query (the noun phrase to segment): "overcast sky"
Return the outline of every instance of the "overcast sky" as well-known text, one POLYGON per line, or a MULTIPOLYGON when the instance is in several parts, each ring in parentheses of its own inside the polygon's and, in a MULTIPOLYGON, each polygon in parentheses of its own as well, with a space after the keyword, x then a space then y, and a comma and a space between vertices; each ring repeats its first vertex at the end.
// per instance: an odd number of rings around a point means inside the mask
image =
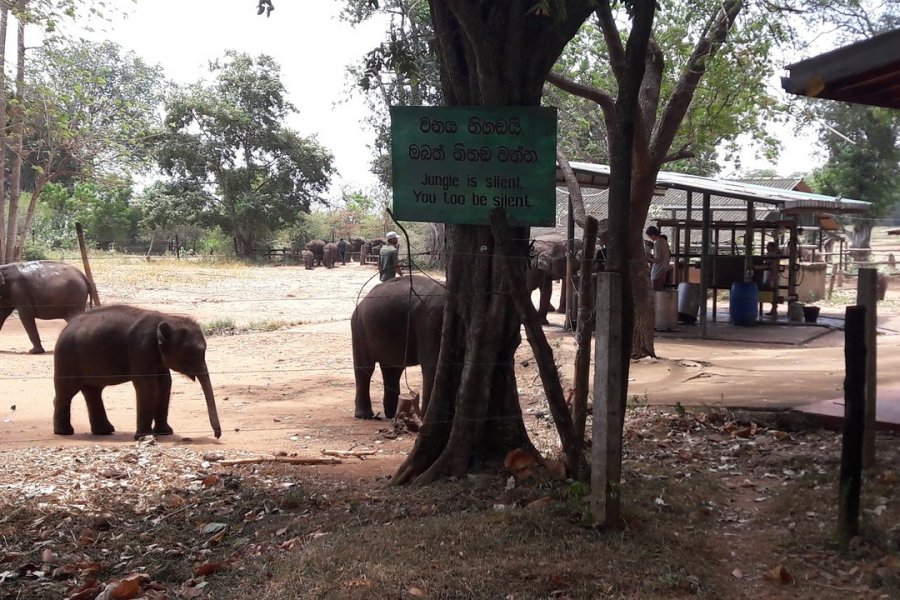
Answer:
MULTIPOLYGON (((334 193, 343 185, 364 190, 376 184, 369 170, 369 159, 373 133, 360 123, 366 114, 361 98, 350 96, 346 73, 347 65, 355 62, 383 39, 384 20, 355 29, 336 18, 343 3, 338 0, 275 0, 271 18, 256 16, 254 0, 139 0, 135 4, 123 2, 118 6, 129 11, 128 19, 115 19, 102 35, 134 51, 148 62, 161 65, 169 78, 181 83, 193 82, 207 75, 207 61, 223 56, 225 50, 232 49, 253 54, 268 53, 282 65, 282 79, 290 99, 300 111, 288 124, 305 135, 316 135, 322 145, 334 154, 339 172, 334 193)), ((741 161, 741 170, 773 168, 781 175, 809 170, 822 162, 814 156, 815 137, 797 136, 786 128, 780 136, 786 147, 780 159, 773 163, 756 159, 748 148, 741 161)), ((722 176, 734 176, 735 165, 724 165, 722 176)), ((772 91, 781 91, 777 79, 771 82, 772 91)))
POLYGON ((366 112, 360 98, 348 96, 346 66, 357 61, 383 39, 383 25, 369 24, 356 29, 337 18, 342 3, 334 0, 275 0, 271 17, 256 16, 256 0, 139 0, 135 3, 122 1, 118 7, 129 12, 127 19, 116 18, 94 37, 108 38, 131 50, 151 64, 161 64, 167 77, 179 83, 189 83, 208 76, 208 61, 224 56, 225 50, 233 49, 254 55, 269 54, 281 65, 283 82, 290 100, 300 111, 287 124, 305 135, 315 135, 323 146, 334 154, 340 175, 335 183, 363 189, 373 186, 376 180, 369 172, 369 150, 374 134, 361 125, 366 112))

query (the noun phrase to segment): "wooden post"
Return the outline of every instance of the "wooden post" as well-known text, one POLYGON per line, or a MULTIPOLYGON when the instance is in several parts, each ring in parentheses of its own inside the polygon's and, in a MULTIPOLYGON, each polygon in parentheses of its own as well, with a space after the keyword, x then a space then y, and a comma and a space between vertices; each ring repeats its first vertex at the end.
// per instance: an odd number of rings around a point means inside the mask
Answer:
POLYGON ((565 295, 566 307, 564 326, 564 331, 571 331, 575 329, 574 323, 577 319, 577 310, 573 282, 575 273, 577 266, 575 258, 575 225, 571 195, 569 195, 568 204, 567 231, 566 254, 566 268, 565 279, 563 282, 561 293, 565 295))
POLYGON ((180 243, 179 236, 177 233, 175 236, 175 243, 176 259, 180 261, 180 243))
POLYGON ((875 450, 877 387, 877 341, 876 336, 877 314, 877 270, 873 268, 860 268, 858 277, 857 298, 857 306, 866 307, 864 324, 866 352, 865 387, 865 421, 863 462, 864 466, 873 466, 876 461, 875 450))
POLYGON ((596 522, 618 527, 621 522, 621 499, 622 443, 621 432, 624 414, 620 401, 626 382, 621 379, 622 319, 621 305, 622 289, 621 274, 613 272, 600 272, 598 276, 597 300, 595 305, 596 313, 594 399, 592 446, 591 499, 592 513, 596 522))
POLYGON ((837 532, 840 539, 845 543, 858 534, 861 484, 863 458, 866 411, 865 401, 866 375, 866 359, 867 351, 865 325, 867 309, 863 306, 847 307, 845 315, 845 345, 844 420, 839 487, 837 532))
POLYGON ((89 292, 94 307, 102 306, 97 292, 89 262, 82 226, 80 222, 76 222, 76 232, 82 258, 85 274, 89 283, 89 292))
POLYGON ((576 324, 576 335, 577 347, 574 366, 574 385, 575 391, 572 403, 572 410, 574 425, 579 441, 584 440, 586 425, 588 391, 590 370, 591 342, 593 327, 593 296, 594 282, 592 274, 598 225, 597 219, 588 215, 584 228, 583 251, 580 268, 578 302, 576 324))

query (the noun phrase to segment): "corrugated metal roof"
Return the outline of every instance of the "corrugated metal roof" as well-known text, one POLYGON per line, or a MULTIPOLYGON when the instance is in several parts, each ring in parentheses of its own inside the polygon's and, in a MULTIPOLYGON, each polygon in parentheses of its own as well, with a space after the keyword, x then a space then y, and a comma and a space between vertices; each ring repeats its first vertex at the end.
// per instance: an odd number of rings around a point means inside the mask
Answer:
MULTIPOLYGON (((764 204, 790 211, 819 209, 834 213, 853 212, 859 213, 867 211, 870 203, 861 201, 753 184, 664 171, 660 171, 657 177, 657 186, 664 188, 695 192, 701 194, 701 203, 703 194, 710 194, 711 203, 718 206, 726 199, 764 204)), ((604 165, 576 162, 569 163, 578 178, 592 178, 595 182, 609 181, 609 167, 604 165)), ((765 210, 760 205, 759 210, 765 210)))

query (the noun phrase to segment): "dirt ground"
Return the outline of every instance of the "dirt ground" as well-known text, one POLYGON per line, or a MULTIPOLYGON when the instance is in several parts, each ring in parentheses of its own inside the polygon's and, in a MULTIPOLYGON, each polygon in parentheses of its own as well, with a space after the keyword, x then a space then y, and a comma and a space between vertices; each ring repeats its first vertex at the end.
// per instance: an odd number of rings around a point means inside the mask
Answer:
MULTIPOLYGON (((299 452, 376 446, 392 464, 410 448, 410 437, 384 439, 385 422, 353 420, 354 385, 348 320, 358 298, 374 285, 374 269, 355 264, 311 271, 295 266, 245 268, 158 261, 95 258, 93 269, 103 304, 128 303, 154 309, 190 315, 204 325, 219 324, 236 332, 209 336, 207 356, 224 433, 219 441, 212 437, 200 386, 175 375, 170 420, 177 434, 163 443, 206 448, 299 452)), ((814 326, 792 329, 816 332, 807 344, 767 343, 764 336, 781 327, 742 328, 746 335, 760 334, 760 341, 699 340, 673 331, 657 336, 657 357, 632 362, 628 392, 638 404, 719 407, 786 407, 843 397, 843 332, 814 326)), ((52 434, 52 351, 36 356, 27 354, 30 343, 15 313, 0 331, 0 448, 131 442, 135 425, 134 392, 129 384, 105 389, 107 411, 118 432, 107 439, 90 436, 84 405, 73 401, 75 436, 66 439, 52 434)), ((879 308, 879 390, 900 389, 900 285, 895 285, 879 308)), ((519 350, 518 380, 525 414, 545 414, 542 391, 527 342, 519 350)), ((564 379, 571 381, 574 344, 572 335, 562 330, 562 315, 550 314, 551 325, 544 330, 554 346, 564 379)), ((64 321, 37 321, 45 349, 52 349, 64 321)), ((420 370, 409 369, 404 381, 410 390, 420 390, 420 370)), ((841 316, 842 306, 824 307, 822 315, 841 316)), ((373 383, 373 400, 381 397, 381 386, 377 373, 373 383)))
MULTIPOLYGON (((777 408, 842 397, 843 337, 838 328, 758 326, 725 340, 697 340, 690 327, 657 336, 657 358, 631 362, 625 463, 628 530, 610 535, 589 526, 583 483, 516 479, 506 474, 478 475, 415 490, 384 486, 412 446, 414 436, 381 420, 354 420, 349 317, 357 300, 373 285, 374 268, 354 265, 308 271, 301 267, 217 265, 95 257, 93 268, 103 304, 119 302, 190 315, 210 329, 207 355, 224 435, 213 438, 199 385, 175 375, 170 419, 176 435, 135 443, 134 391, 129 384, 106 389, 105 398, 114 436, 91 436, 83 403, 73 401, 74 437, 52 434, 52 354, 28 355, 29 339, 14 315, 0 331, 0 554, 0 600, 19 598, 377 598, 804 598, 893 598, 900 588, 900 542, 896 436, 878 437, 882 466, 868 475, 863 507, 866 532, 848 551, 833 546, 832 528, 840 436, 825 431, 787 431, 757 415, 744 419, 721 407, 777 408), (321 450, 376 452, 333 465, 229 464, 234 459, 322 457, 321 450)), ((527 428, 536 446, 547 457, 558 455, 558 443, 528 343, 521 344, 516 373, 527 428)), ((900 285, 879 308, 879 389, 900 390, 900 285)), ((570 381, 574 342, 556 314, 546 330, 565 381, 570 381)), ((52 349, 63 322, 38 322, 44 346, 52 349)), ((410 369, 404 382, 412 391, 420 388, 419 369, 410 369)), ((843 308, 839 304, 823 307, 823 314, 839 318, 843 308)), ((372 398, 380 398, 381 385, 376 375, 372 398)))

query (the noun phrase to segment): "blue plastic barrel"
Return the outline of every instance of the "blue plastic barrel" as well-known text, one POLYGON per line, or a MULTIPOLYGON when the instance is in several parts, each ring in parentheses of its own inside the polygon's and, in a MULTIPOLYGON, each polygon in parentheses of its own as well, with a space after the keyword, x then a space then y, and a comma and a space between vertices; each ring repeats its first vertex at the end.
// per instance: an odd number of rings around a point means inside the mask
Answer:
POLYGON ((736 282, 732 284, 730 295, 729 308, 730 317, 732 324, 740 326, 750 326, 756 324, 758 312, 759 294, 756 282, 736 282))

